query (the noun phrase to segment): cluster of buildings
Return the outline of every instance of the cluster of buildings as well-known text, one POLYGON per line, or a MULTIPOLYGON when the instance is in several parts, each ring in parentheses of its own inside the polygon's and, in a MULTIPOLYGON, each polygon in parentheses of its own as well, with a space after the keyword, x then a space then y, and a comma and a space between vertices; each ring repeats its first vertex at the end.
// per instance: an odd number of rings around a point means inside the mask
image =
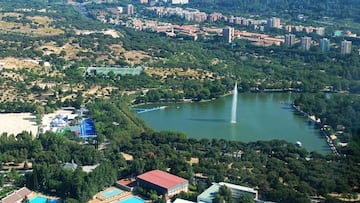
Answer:
POLYGON ((104 23, 118 24, 121 20, 122 18, 134 16, 135 14, 135 7, 133 4, 129 4, 125 7, 122 7, 122 6, 107 8, 106 10, 100 9, 95 9, 90 11, 91 14, 95 16, 100 21, 104 23))
MULTIPOLYGON (((254 30, 264 31, 266 29, 285 29, 289 34, 282 36, 271 37, 265 34, 236 30, 229 26, 222 29, 211 27, 200 27, 197 25, 188 25, 182 26, 150 20, 135 18, 131 18, 131 22, 124 23, 125 26, 140 30, 148 30, 160 33, 164 33, 168 36, 172 37, 177 36, 186 36, 191 39, 197 40, 199 35, 205 38, 216 36, 222 36, 225 43, 230 43, 235 39, 244 39, 262 46, 279 45, 284 44, 289 47, 295 46, 293 45, 300 43, 303 50, 308 50, 313 46, 320 46, 321 51, 325 52, 330 50, 331 44, 329 38, 321 38, 318 42, 307 36, 298 39, 293 33, 316 34, 320 36, 325 35, 325 27, 318 27, 298 25, 283 25, 280 18, 273 17, 266 20, 260 19, 256 19, 233 16, 228 17, 220 13, 215 12, 208 14, 197 9, 189 8, 173 7, 154 6, 145 8, 147 11, 160 17, 171 16, 176 16, 187 21, 192 21, 200 23, 207 21, 211 23, 221 20, 230 24, 250 27, 254 30)), ((116 20, 112 19, 105 19, 106 13, 96 17, 105 22, 116 23, 120 22, 119 18, 122 16, 134 16, 134 5, 128 4, 125 12, 123 7, 109 8, 115 15, 116 20)), ((351 54, 352 42, 344 40, 340 46, 341 54, 351 54)), ((333 36, 342 36, 355 37, 357 36, 349 31, 346 32, 336 31, 333 36)), ((172 0, 174 4, 188 4, 187 0, 172 0)), ((147 4, 149 0, 140 0, 140 3, 147 4)))
POLYGON ((97 137, 95 130, 95 125, 93 120, 87 117, 86 112, 88 111, 85 109, 81 109, 79 113, 75 113, 75 108, 69 107, 64 107, 63 109, 51 114, 46 114, 42 119, 42 125, 40 128, 40 132, 44 132, 49 131, 60 134, 64 134, 69 131, 73 133, 75 137, 83 139, 86 141, 90 141, 96 139, 97 137))
POLYGON ((266 20, 262 19, 255 19, 236 16, 229 16, 231 17, 226 16, 221 13, 216 12, 209 14, 202 12, 197 9, 189 8, 184 9, 179 7, 164 7, 160 6, 158 7, 148 7, 147 10, 151 11, 155 14, 160 17, 171 16, 175 15, 188 21, 203 22, 207 21, 211 23, 221 20, 229 23, 234 25, 247 26, 251 26, 253 30, 258 30, 263 31, 268 28, 284 29, 288 31, 289 33, 294 32, 298 32, 315 33, 319 35, 325 35, 325 27, 318 27, 297 25, 293 26, 294 25, 282 25, 280 18, 274 17, 270 18, 266 20))
MULTIPOLYGON (((183 5, 184 4, 188 4, 189 2, 189 0, 171 0, 171 4, 179 4, 183 5)), ((139 0, 139 3, 143 4, 147 4, 149 3, 153 4, 157 2, 158 1, 153 1, 149 2, 149 0, 139 0)), ((168 3, 168 0, 164 0, 163 2, 168 3)))
MULTIPOLYGON (((330 50, 331 44, 330 39, 326 38, 321 38, 317 44, 316 43, 311 37, 305 36, 306 37, 302 37, 300 41, 301 43, 301 48, 304 50, 308 50, 312 47, 310 46, 319 45, 320 49, 322 52, 326 52, 330 50)), ((352 50, 352 42, 347 40, 343 40, 340 44, 340 50, 341 54, 350 54, 352 50)), ((294 34, 286 34, 285 36, 285 40, 284 42, 286 46, 290 47, 294 46, 297 42, 299 42, 294 34)))
POLYGON ((169 16, 177 16, 188 21, 201 22, 203 22, 207 20, 208 18, 208 14, 204 12, 199 11, 198 9, 188 8, 182 9, 184 8, 178 7, 165 7, 159 6, 161 7, 151 7, 145 8, 149 11, 152 12, 158 16, 160 17, 169 16))
MULTIPOLYGON (((94 202, 125 202, 135 198, 140 202, 147 202, 139 197, 135 196, 134 192, 136 187, 140 187, 156 191, 159 197, 164 197, 170 203, 170 198, 182 192, 189 192, 188 188, 189 184, 188 180, 161 170, 153 170, 144 173, 134 178, 130 178, 118 180, 114 185, 100 192, 94 196, 94 202)), ((223 182, 214 183, 197 197, 197 203, 212 203, 216 197, 220 187, 225 186, 230 190, 233 198, 237 199, 245 194, 251 195, 256 202, 263 203, 264 201, 259 200, 259 196, 258 191, 252 188, 242 186, 223 182)), ((0 200, 0 203, 13 203, 22 202, 23 199, 27 197, 29 199, 40 198, 43 202, 47 199, 38 196, 24 186, 22 189, 17 190, 0 200)), ((178 199, 174 202, 179 202, 196 203, 190 201, 178 199)), ((50 198, 51 202, 56 202, 58 201, 50 198)), ((61 166, 65 169, 76 170, 72 168, 65 168, 61 166)))
MULTIPOLYGON (((161 196, 165 197, 168 201, 173 196, 182 192, 189 192, 188 188, 189 182, 185 179, 161 170, 154 170, 143 173, 135 178, 137 179, 127 179, 117 180, 116 187, 122 190, 127 191, 133 191, 135 187, 141 187, 156 191, 161 196)), ((216 196, 221 186, 225 186, 231 190, 232 196, 234 199, 238 199, 241 195, 245 194, 249 194, 253 197, 255 201, 260 202, 264 202, 259 199, 258 191, 252 188, 242 186, 223 182, 218 183, 214 183, 207 189, 200 194, 197 198, 197 203, 212 203, 216 196)), ((191 201, 176 200, 175 202, 186 202, 191 203, 191 201)))
POLYGON ((280 44, 284 42, 284 38, 280 36, 278 37, 270 37, 269 35, 265 34, 256 33, 244 31, 235 30, 235 29, 229 26, 225 26, 227 27, 223 28, 222 33, 223 41, 226 43, 230 43, 235 39, 241 39, 250 41, 263 46, 269 46, 274 44, 279 46, 280 44))
MULTIPOLYGON (((261 42, 265 44, 271 45, 276 44, 274 45, 279 45, 283 43, 287 46, 291 47, 298 43, 300 43, 301 48, 304 50, 309 50, 313 46, 319 46, 322 52, 326 52, 330 50, 331 44, 330 39, 326 38, 321 39, 317 42, 308 36, 301 37, 300 40, 296 38, 296 34, 286 34, 285 37, 280 36, 278 37, 270 37, 265 34, 254 33, 243 31, 238 31, 231 27, 227 26, 223 28, 222 33, 223 41, 226 43, 231 43, 235 39, 245 39, 254 42, 261 42)), ((352 42, 347 40, 343 40, 340 44, 340 48, 341 54, 350 54, 352 50, 352 42)), ((271 24, 273 25, 273 21, 271 24)))

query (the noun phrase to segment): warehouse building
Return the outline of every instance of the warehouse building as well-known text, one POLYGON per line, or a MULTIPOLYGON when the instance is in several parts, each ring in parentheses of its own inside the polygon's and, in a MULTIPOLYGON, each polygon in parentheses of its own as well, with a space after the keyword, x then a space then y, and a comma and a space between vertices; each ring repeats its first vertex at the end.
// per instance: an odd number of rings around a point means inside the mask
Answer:
POLYGON ((156 191, 160 194, 166 195, 170 197, 183 191, 186 192, 188 191, 188 180, 182 178, 160 170, 153 170, 138 176, 137 177, 138 186, 147 188, 152 189, 156 191))

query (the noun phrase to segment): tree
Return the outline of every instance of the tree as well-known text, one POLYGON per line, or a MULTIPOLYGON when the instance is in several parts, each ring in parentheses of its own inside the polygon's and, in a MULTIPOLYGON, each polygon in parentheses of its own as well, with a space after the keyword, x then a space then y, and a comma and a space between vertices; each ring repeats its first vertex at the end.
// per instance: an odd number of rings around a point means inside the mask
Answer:
POLYGON ((24 169, 27 170, 29 169, 28 162, 26 160, 24 163, 24 169))
POLYGON ((252 195, 248 194, 244 194, 240 196, 238 200, 239 203, 255 203, 255 201, 252 195))
POLYGON ((63 57, 66 56, 66 51, 64 50, 62 50, 59 55, 59 56, 63 57))
POLYGON ((0 176, 0 186, 1 188, 4 184, 5 180, 3 175, 1 173, 0 176))
POLYGON ((232 196, 231 190, 229 189, 225 186, 220 186, 220 187, 215 199, 214 200, 215 203, 232 203, 234 202, 232 196))
POLYGON ((28 197, 26 195, 21 202, 22 203, 29 203, 28 197))
POLYGON ((79 201, 75 199, 71 198, 66 198, 65 203, 79 203, 79 201))

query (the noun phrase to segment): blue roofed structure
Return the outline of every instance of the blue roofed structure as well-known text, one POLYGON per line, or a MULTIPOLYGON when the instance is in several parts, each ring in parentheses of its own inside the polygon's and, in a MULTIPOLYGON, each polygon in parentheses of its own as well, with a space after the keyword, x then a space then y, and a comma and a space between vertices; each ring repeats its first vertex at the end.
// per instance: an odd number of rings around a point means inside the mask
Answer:
POLYGON ((95 125, 93 120, 89 119, 83 119, 79 127, 80 128, 79 133, 79 137, 84 139, 86 140, 93 139, 97 137, 95 130, 95 125))

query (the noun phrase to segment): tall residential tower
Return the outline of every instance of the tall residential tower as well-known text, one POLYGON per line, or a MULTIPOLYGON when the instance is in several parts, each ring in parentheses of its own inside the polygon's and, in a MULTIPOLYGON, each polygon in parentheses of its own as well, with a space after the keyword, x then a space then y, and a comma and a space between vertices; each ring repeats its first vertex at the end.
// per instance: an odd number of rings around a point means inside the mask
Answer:
POLYGON ((234 29, 232 27, 226 26, 228 27, 223 28, 223 38, 224 42, 229 43, 233 42, 232 41, 232 38, 234 34, 234 29))
POLYGON ((320 38, 320 48, 322 52, 325 52, 330 50, 330 40, 326 38, 322 38, 321 40, 320 38))
POLYGON ((349 54, 351 53, 352 43, 353 42, 345 40, 341 42, 341 54, 349 54))
POLYGON ((285 37, 285 45, 289 46, 287 47, 292 47, 295 43, 295 38, 296 38, 294 34, 286 34, 285 37))
POLYGON ((134 6, 132 4, 128 4, 127 7, 127 15, 130 16, 134 15, 134 6))
POLYGON ((302 37, 301 40, 301 47, 305 50, 309 50, 311 46, 312 38, 310 37, 302 37))

